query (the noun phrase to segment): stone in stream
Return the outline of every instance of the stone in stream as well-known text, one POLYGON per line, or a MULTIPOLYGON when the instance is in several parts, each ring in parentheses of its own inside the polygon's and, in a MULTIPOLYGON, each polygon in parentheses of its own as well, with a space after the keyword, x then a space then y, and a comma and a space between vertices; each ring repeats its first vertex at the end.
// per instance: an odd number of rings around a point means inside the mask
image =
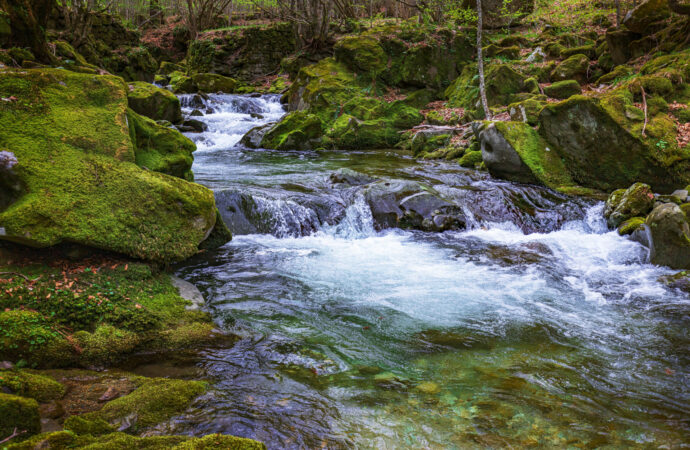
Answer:
POLYGON ((348 168, 342 168, 331 174, 330 173, 329 179, 331 183, 336 184, 342 184, 350 186, 359 186, 368 184, 378 180, 365 174, 360 173, 348 168))
POLYGON ((244 135, 240 141, 240 145, 252 149, 256 149, 261 148, 261 143, 263 139, 266 134, 277 122, 271 122, 264 125, 258 126, 253 128, 248 132, 244 135))
POLYGON ((190 301, 192 304, 185 307, 186 310, 198 310, 205 304, 205 300, 202 294, 195 285, 180 278, 175 276, 171 276, 171 282, 178 290, 180 296, 186 300, 190 301))
POLYGON ((616 228, 624 222, 635 217, 644 217, 654 208, 655 198, 650 186, 643 183, 636 183, 626 190, 622 189, 614 191, 608 198, 605 206, 604 215, 610 228, 616 228))
POLYGON ((460 207, 441 198, 439 194, 413 181, 392 180, 374 183, 365 189, 364 195, 372 213, 375 228, 379 230, 390 228, 402 228, 417 229, 427 231, 441 231, 465 228, 466 220, 460 207))
POLYGON ((666 203, 655 207, 646 220, 646 226, 649 228, 652 242, 650 259, 653 264, 668 266, 674 269, 690 269, 690 228, 687 217, 678 205, 671 203, 666 203))
POLYGON ((195 119, 191 119, 187 118, 189 119, 184 120, 181 127, 177 127, 183 129, 187 131, 188 130, 191 132, 200 133, 208 130, 208 125, 201 121, 195 119))
POLYGON ((155 120, 165 120, 172 123, 178 123, 182 121, 180 101, 173 93, 169 91, 144 82, 135 82, 129 84, 129 88, 127 94, 129 106, 137 113, 155 120))

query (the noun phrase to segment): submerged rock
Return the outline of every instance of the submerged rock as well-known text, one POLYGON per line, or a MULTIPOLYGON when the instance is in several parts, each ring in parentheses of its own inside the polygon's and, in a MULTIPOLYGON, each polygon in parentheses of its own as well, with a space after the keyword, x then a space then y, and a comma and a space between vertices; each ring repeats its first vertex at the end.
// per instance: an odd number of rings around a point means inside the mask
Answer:
POLYGON ((690 228, 687 217, 677 204, 667 203, 656 206, 646 220, 646 224, 650 231, 652 243, 650 258, 653 264, 668 266, 674 269, 690 269, 690 228))

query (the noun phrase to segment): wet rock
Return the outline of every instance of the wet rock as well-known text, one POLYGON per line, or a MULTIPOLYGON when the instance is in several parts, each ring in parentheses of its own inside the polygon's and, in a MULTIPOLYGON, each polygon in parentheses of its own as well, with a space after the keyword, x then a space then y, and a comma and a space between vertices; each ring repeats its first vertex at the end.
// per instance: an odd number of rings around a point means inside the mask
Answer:
POLYGON ((675 269, 690 269, 690 227, 686 216, 677 204, 668 203, 657 206, 647 218, 646 224, 650 231, 652 243, 650 258, 653 264, 668 266, 675 269))
POLYGON ((435 395, 440 393, 441 389, 440 384, 433 382, 423 382, 416 386, 415 389, 426 395, 435 395))
POLYGON ((252 128, 250 131, 245 134, 240 141, 240 145, 252 149, 256 149, 261 148, 261 143, 266 133, 276 125, 276 122, 271 122, 264 125, 252 128))
POLYGON ((655 198, 650 186, 643 183, 636 183, 626 190, 618 190, 611 194, 606 203, 604 215, 610 228, 616 228, 625 221, 634 217, 644 217, 651 211, 654 206, 655 198))
POLYGON ((188 130, 191 132, 200 133, 208 130, 208 125, 201 121, 194 119, 187 119, 183 121, 182 126, 184 130, 188 130))
POLYGON ((202 117, 204 114, 200 111, 198 109, 194 109, 189 115, 193 117, 202 117))
POLYGON ((186 300, 190 301, 192 304, 184 308, 187 310, 198 310, 205 304, 205 300, 202 294, 195 285, 180 278, 175 276, 171 276, 172 283, 178 290, 180 296, 186 300))
POLYGON ((200 109, 205 107, 205 100, 200 94, 196 94, 189 97, 183 97, 181 101, 182 106, 188 107, 196 109, 200 109))
POLYGON ((466 221, 461 208, 454 204, 442 199, 438 194, 412 181, 395 180, 391 181, 374 183, 364 191, 365 198, 371 210, 374 221, 375 228, 379 230, 387 228, 408 228, 429 231, 439 231, 464 228, 466 221))
POLYGON ((628 235, 632 235, 637 232, 644 232, 645 217, 634 217, 629 219, 628 219, 621 223, 617 230, 619 235, 624 236, 628 235))
POLYGON ((659 281, 663 283, 670 288, 674 289, 678 289, 682 291, 690 293, 690 272, 684 271, 673 275, 669 275, 661 277, 659 281))
POLYGON ((376 181, 376 179, 367 175, 355 171, 351 169, 345 168, 341 168, 329 176, 329 180, 334 184, 343 184, 351 186, 359 186, 368 184, 376 181))
POLYGON ((490 173, 494 176, 516 182, 540 184, 554 188, 566 186, 574 184, 569 174, 556 152, 551 150, 547 144, 532 127, 525 123, 519 122, 495 122, 484 126, 476 125, 474 127, 481 144, 483 161, 490 173))
POLYGON ((261 147, 266 148, 280 150, 308 150, 316 148, 320 143, 323 136, 323 125, 321 120, 318 116, 301 111, 297 111, 289 114, 265 132, 261 142, 261 147))

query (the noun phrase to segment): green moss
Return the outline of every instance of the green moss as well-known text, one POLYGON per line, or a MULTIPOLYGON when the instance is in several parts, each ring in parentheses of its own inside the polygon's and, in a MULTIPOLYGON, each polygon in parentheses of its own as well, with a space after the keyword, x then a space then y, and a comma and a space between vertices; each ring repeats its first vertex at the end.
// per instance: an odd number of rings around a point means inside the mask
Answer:
POLYGON ((468 151, 460 158, 459 163, 462 167, 471 168, 475 168, 480 165, 483 161, 482 156, 482 151, 468 151))
POLYGON ((103 419, 99 418, 87 419, 82 416, 69 416, 64 423, 64 429, 73 433, 80 435, 100 436, 114 432, 116 429, 103 419))
POLYGON ((58 432, 45 433, 36 435, 22 442, 16 443, 11 441, 7 449, 10 450, 34 450, 38 448, 58 449, 79 448, 85 445, 92 440, 88 438, 81 438, 69 431, 56 431, 58 432))
POLYGON ((180 103, 179 99, 171 92, 165 89, 159 88, 151 84, 143 82, 135 82, 129 84, 129 89, 127 95, 129 107, 137 113, 155 120, 165 120, 174 123, 179 123, 182 119, 180 103))
POLYGON ((17 175, 27 187, 27 193, 0 214, 0 221, 6 232, 4 238, 37 247, 45 247, 67 241, 122 253, 135 257, 160 261, 183 259, 196 253, 198 246, 215 223, 215 203, 212 192, 205 188, 173 177, 141 169, 135 165, 136 155, 127 121, 126 87, 118 77, 79 74, 57 69, 16 71, 7 70, 0 73, 0 95, 8 97, 14 94, 20 101, 0 105, 0 147, 11 151, 18 158, 17 175))
POLYGON ((576 54, 559 63, 551 73, 551 79, 554 81, 560 81, 572 79, 576 80, 579 82, 587 82, 587 73, 589 66, 589 58, 582 54, 576 54))
POLYGON ((65 387, 61 384, 50 377, 23 370, 9 370, 5 371, 0 371, 0 386, 10 390, 13 394, 34 399, 39 402, 43 403, 62 398, 65 393, 65 387))
POLYGON ((318 116, 301 111, 288 114, 284 119, 269 130, 263 138, 261 144, 262 148, 268 148, 280 150, 296 150, 313 148, 314 142, 320 139, 323 133, 323 126, 321 120, 318 116))
POLYGON ((182 94, 185 93, 194 93, 198 92, 198 88, 194 82, 191 77, 182 72, 175 71, 169 74, 170 78, 170 87, 174 93, 182 94))
POLYGON ((180 65, 176 64, 167 61, 163 61, 160 65, 158 73, 162 75, 169 75, 174 72, 180 72, 182 73, 186 70, 180 65))
POLYGON ((199 91, 213 93, 219 92, 228 93, 233 93, 237 85, 237 81, 231 78, 216 74, 210 73, 202 73, 200 74, 195 74, 191 77, 194 84, 195 84, 199 91))
POLYGON ((602 76, 597 80, 597 84, 614 84, 618 82, 629 78, 633 74, 633 70, 628 66, 624 65, 620 65, 615 67, 612 71, 602 76))
MULTIPOLYGON (((534 86, 526 85, 527 78, 506 64, 492 64, 487 67, 486 74, 486 93, 489 106, 506 105, 514 102, 518 93, 527 91, 534 86)), ((445 92, 450 107, 459 107, 469 109, 477 109, 479 102, 478 75, 476 65, 467 65, 463 71, 460 77, 455 80, 445 92)))
POLYGON ((561 52, 560 56, 563 58, 569 58, 572 56, 581 54, 586 56, 591 59, 595 59, 597 55, 596 54, 596 48, 594 44, 585 45, 566 49, 561 52))
POLYGON ((41 425, 38 408, 38 404, 35 400, 8 394, 0 393, 0 436, 6 437, 11 435, 16 430, 25 431, 19 439, 24 439, 40 432, 41 425))
POLYGON ((132 139, 135 144, 135 161, 138 166, 193 182, 192 166, 193 162, 192 153, 196 150, 196 146, 193 142, 176 130, 159 125, 151 119, 141 116, 130 109, 127 115, 129 122, 132 139))
POLYGON ((0 286, 11 294, 0 299, 0 308, 9 310, 0 313, 0 358, 16 361, 22 359, 43 367, 65 367, 76 363, 85 366, 106 366, 118 361, 125 355, 138 349, 181 348, 193 347, 211 341, 213 326, 207 313, 186 310, 190 303, 179 296, 177 289, 166 273, 154 273, 147 264, 127 263, 118 265, 67 271, 39 264, 28 266, 0 266, 0 270, 21 273, 29 279, 38 281, 30 283, 21 277, 13 277, 9 282, 4 279, 0 286), (66 330, 73 330, 72 344, 64 338, 66 330), (36 313, 12 309, 21 307, 34 309, 36 313), (54 279, 58 277, 65 281, 56 286, 54 279), (74 351, 78 345, 80 352, 74 351))
POLYGON ((432 110, 427 113, 425 117, 426 118, 426 122, 432 125, 439 125, 443 126, 452 125, 456 125, 460 123, 461 119, 460 115, 456 112, 452 111, 446 116, 440 111, 436 110, 432 110))
POLYGON ((70 44, 64 41, 57 41, 52 44, 55 46, 55 55, 65 60, 70 60, 77 64, 81 66, 91 66, 82 55, 77 52, 70 44))
POLYGON ((68 364, 74 360, 74 349, 55 326, 48 321, 37 312, 16 310, 5 310, 0 313, 0 359, 5 360, 16 361, 23 359, 30 364, 44 364, 49 367, 62 364, 68 364))
POLYGON ((354 71, 360 72, 373 78, 385 69, 388 59, 379 43, 377 39, 369 36, 346 36, 337 42, 334 48, 336 61, 343 63, 349 68, 354 71))
POLYGON ((198 381, 189 381, 159 378, 145 379, 137 389, 129 394, 106 403, 102 409, 92 413, 88 413, 81 416, 85 420, 95 420, 102 419, 111 424, 122 425, 125 421, 129 421, 128 431, 134 433, 140 432, 150 427, 161 423, 185 411, 194 399, 203 393, 206 389, 206 384, 198 381))
POLYGON ((567 80, 563 81, 560 81, 553 84, 544 88, 544 93, 548 96, 552 98, 559 99, 566 99, 574 95, 581 94, 582 90, 578 82, 574 80, 567 80))
POLYGON ((496 122, 494 125, 501 134, 516 151, 525 165, 529 168, 536 179, 545 185, 554 188, 575 185, 566 167, 557 152, 550 148, 547 142, 528 124, 519 122, 496 122))
POLYGON ((262 443, 253 440, 231 436, 216 434, 212 435, 208 435, 202 438, 187 441, 175 447, 175 449, 182 450, 209 450, 213 449, 222 450, 265 450, 266 446, 262 443))
POLYGON ((512 121, 517 122, 525 122, 533 126, 537 125, 539 114, 542 109, 548 102, 535 99, 528 99, 524 101, 511 104, 507 107, 512 121))

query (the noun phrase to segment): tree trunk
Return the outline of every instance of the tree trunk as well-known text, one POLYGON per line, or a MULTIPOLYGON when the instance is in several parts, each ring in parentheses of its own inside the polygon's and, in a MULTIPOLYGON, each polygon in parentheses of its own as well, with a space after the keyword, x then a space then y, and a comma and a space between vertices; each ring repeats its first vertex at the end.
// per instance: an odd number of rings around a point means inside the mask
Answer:
POLYGON ((51 64, 55 59, 48 47, 44 30, 50 15, 55 7, 54 0, 0 0, 0 6, 9 16, 12 33, 10 37, 10 45, 29 48, 37 59, 41 62, 51 64))
POLYGON ((616 27, 619 28, 620 28, 621 22, 621 11, 620 0, 616 0, 615 2, 616 10, 616 27))
POLYGON ((482 106, 487 120, 492 120, 491 112, 489 108, 486 95, 484 71, 484 67, 482 47, 483 17, 482 4, 482 0, 477 0, 477 11, 478 15, 477 32, 477 55, 478 61, 479 83, 479 90, 482 106))

